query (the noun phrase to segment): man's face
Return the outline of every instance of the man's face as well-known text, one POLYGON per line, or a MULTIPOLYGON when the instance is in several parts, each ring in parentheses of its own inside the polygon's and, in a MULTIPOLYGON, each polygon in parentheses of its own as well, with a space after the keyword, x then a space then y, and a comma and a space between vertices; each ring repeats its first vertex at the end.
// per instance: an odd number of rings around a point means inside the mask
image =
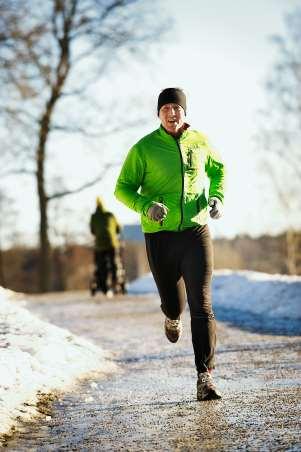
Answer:
POLYGON ((185 120, 185 114, 184 110, 180 105, 173 103, 169 103, 162 106, 159 112, 159 117, 163 126, 168 133, 173 134, 177 134, 184 124, 185 120))

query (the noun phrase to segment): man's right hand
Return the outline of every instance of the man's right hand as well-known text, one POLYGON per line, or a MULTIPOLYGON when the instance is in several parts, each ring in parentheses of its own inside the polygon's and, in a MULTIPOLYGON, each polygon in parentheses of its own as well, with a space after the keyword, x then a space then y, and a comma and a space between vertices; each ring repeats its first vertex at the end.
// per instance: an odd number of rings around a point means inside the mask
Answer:
POLYGON ((212 219, 218 219, 222 216, 223 212, 223 207, 222 203, 218 198, 214 197, 213 197, 209 199, 209 203, 208 203, 211 208, 209 212, 212 219))
POLYGON ((153 202, 151 206, 149 208, 147 212, 147 215, 151 220, 160 222, 161 221, 165 218, 168 212, 168 209, 164 204, 156 202, 153 202))

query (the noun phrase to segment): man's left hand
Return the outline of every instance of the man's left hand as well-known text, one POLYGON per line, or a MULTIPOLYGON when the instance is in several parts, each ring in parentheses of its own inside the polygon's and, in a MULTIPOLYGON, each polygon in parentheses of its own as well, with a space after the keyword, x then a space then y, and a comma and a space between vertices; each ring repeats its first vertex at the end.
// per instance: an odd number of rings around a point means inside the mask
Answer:
POLYGON ((212 197, 211 199, 210 197, 208 204, 211 208, 209 212, 211 218, 215 219, 219 219, 222 216, 223 212, 223 207, 222 203, 218 198, 214 197, 212 197))

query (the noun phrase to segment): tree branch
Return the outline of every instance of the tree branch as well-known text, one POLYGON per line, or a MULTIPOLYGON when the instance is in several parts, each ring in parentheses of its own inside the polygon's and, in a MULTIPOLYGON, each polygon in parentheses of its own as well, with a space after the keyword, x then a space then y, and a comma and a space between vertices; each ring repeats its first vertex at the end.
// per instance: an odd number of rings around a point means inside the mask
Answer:
POLYGON ((52 125, 50 130, 56 132, 68 133, 73 134, 80 134, 85 137, 93 139, 94 138, 103 138, 110 135, 114 134, 119 133, 127 129, 133 128, 147 123, 147 118, 143 119, 139 119, 139 121, 132 121, 124 122, 123 124, 112 127, 111 128, 101 127, 99 132, 93 132, 84 127, 74 126, 66 126, 55 124, 52 125))
POLYGON ((102 180, 110 168, 111 168, 118 165, 120 165, 116 163, 106 164, 102 172, 97 177, 90 181, 85 183, 78 187, 74 189, 66 190, 60 192, 54 193, 47 198, 48 200, 49 201, 60 198, 70 195, 78 193, 84 191, 84 190, 93 186, 102 180))
POLYGON ((17 175, 26 175, 35 176, 36 174, 36 172, 32 170, 21 169, 19 170, 14 169, 12 170, 8 170, 1 173, 0 172, 0 177, 3 178, 4 178, 17 175))

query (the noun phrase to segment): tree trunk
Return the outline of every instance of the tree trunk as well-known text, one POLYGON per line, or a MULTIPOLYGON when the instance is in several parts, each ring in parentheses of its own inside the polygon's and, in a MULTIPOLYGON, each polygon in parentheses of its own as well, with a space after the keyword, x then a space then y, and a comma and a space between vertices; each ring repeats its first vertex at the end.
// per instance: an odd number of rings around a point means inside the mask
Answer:
POLYGON ((36 154, 37 164, 37 183, 40 212, 40 229, 39 233, 40 241, 40 255, 39 278, 39 291, 46 292, 50 290, 51 276, 51 253, 48 232, 48 221, 47 210, 49 198, 48 198, 45 187, 45 169, 46 143, 48 138, 50 125, 54 108, 60 96, 62 88, 64 84, 69 71, 69 41, 67 35, 61 42, 61 54, 56 73, 57 74, 56 83, 53 84, 50 97, 40 123, 41 124, 39 136, 39 141, 36 154))
POLYGON ((51 269, 50 266, 50 247, 48 235, 48 224, 47 207, 48 201, 45 189, 45 148, 48 132, 49 116, 45 115, 41 124, 39 144, 37 150, 37 186, 39 202, 40 216, 39 241, 40 243, 39 268, 39 292, 46 292, 50 290, 51 269))
POLYGON ((3 253, 1 247, 0 250, 0 286, 4 287, 5 289, 6 285, 4 271, 4 270, 3 253))

